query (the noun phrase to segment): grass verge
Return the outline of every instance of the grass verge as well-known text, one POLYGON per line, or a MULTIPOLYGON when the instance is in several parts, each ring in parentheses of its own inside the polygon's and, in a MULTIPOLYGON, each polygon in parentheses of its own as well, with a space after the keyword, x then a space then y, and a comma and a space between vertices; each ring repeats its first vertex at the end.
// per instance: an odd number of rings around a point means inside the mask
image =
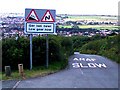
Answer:
MULTIPOLYGON (((42 77, 47 75, 52 74, 61 70, 65 68, 67 64, 62 61, 63 62, 57 62, 51 64, 51 66, 50 64, 48 68, 44 67, 45 66, 37 67, 33 67, 33 69, 31 70, 24 70, 25 79, 30 78, 38 77, 42 77)), ((13 71, 10 77, 6 77, 5 74, 6 73, 0 73, 0 77, 2 77, 0 79, 3 80, 20 80, 24 78, 20 76, 18 72, 19 71, 13 71)))
POLYGON ((0 71, 0 80, 2 80, 2 73, 0 71))

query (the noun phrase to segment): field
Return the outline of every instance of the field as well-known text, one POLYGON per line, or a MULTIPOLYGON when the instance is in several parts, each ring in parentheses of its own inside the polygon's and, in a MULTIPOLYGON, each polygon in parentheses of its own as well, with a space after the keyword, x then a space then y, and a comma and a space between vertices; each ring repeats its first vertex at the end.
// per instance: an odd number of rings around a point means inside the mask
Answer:
POLYGON ((72 21, 83 20, 88 20, 101 21, 117 21, 117 17, 115 16, 94 16, 90 15, 92 16, 68 16, 68 19, 72 21))
MULTIPOLYGON (((109 22, 116 23, 117 21, 117 16, 108 16, 100 15, 102 16, 98 15, 100 16, 96 15, 85 15, 87 16, 83 15, 69 15, 67 16, 69 17, 64 19, 65 22, 70 21, 80 21, 95 22, 109 22)), ((99 30, 106 30, 104 29, 111 30, 118 30, 119 27, 120 29, 120 26, 115 25, 111 25, 107 24, 109 25, 78 25, 78 27, 83 29, 86 28, 93 28, 99 30)), ((59 25, 60 28, 72 28, 72 26, 70 25, 63 24, 65 25, 59 25)))
MULTIPOLYGON (((119 27, 120 29, 120 26, 116 26, 108 25, 79 25, 79 28, 83 29, 88 28, 93 28, 99 30, 103 30, 107 29, 108 30, 118 30, 119 27)), ((72 26, 68 25, 59 25, 60 28, 72 28, 72 26)))

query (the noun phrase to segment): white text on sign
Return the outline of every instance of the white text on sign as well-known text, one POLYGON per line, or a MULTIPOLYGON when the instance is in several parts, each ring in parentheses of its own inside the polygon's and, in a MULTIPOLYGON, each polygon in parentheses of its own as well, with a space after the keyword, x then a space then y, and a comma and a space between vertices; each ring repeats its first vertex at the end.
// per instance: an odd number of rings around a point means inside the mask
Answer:
POLYGON ((50 24, 44 23, 46 24, 40 23, 34 23, 36 24, 31 23, 27 23, 26 28, 27 26, 27 32, 31 33, 35 33, 33 32, 38 33, 53 33, 54 31, 54 24, 50 24))

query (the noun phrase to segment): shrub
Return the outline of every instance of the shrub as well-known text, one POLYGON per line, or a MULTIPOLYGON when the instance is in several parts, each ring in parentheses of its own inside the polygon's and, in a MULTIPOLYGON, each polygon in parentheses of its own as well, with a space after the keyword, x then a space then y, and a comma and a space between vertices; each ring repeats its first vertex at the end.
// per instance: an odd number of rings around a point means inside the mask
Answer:
MULTIPOLYGON (((25 69, 29 69, 30 65, 30 47, 29 42, 30 42, 28 38, 24 37, 19 37, 18 41, 17 39, 16 41, 15 38, 7 38, 2 41, 2 67, 4 71, 4 66, 8 66, 7 65, 11 66, 12 70, 17 70, 18 68, 18 64, 22 63, 23 64, 25 69)), ((63 66, 67 64, 67 62, 66 58, 68 58, 72 44, 72 41, 69 39, 57 36, 54 36, 50 35, 49 38, 49 64, 56 63, 54 62, 58 63, 59 62, 63 64, 63 66)), ((46 40, 44 36, 43 37, 37 36, 39 37, 33 37, 33 45, 32 43, 33 51, 33 65, 34 67, 41 66, 45 66, 46 62, 46 40)))
POLYGON ((120 63, 119 56, 120 58, 120 50, 119 52, 120 46, 120 35, 115 35, 117 36, 112 36, 111 38, 111 36, 104 39, 92 41, 82 46, 81 50, 80 48, 81 52, 82 53, 97 54, 105 56, 119 63, 120 63))

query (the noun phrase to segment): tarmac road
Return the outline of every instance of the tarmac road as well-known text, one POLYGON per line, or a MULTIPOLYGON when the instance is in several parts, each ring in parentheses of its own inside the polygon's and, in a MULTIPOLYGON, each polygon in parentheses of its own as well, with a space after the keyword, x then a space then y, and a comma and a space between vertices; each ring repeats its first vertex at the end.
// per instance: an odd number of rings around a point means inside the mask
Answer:
POLYGON ((118 64, 106 58, 97 55, 79 54, 75 54, 77 55, 72 55, 69 59, 69 65, 68 69, 66 69, 57 73, 53 74, 43 77, 36 77, 38 78, 29 79, 21 81, 17 87, 18 88, 107 88, 113 88, 115 90, 114 88, 119 88, 118 87, 118 64))

